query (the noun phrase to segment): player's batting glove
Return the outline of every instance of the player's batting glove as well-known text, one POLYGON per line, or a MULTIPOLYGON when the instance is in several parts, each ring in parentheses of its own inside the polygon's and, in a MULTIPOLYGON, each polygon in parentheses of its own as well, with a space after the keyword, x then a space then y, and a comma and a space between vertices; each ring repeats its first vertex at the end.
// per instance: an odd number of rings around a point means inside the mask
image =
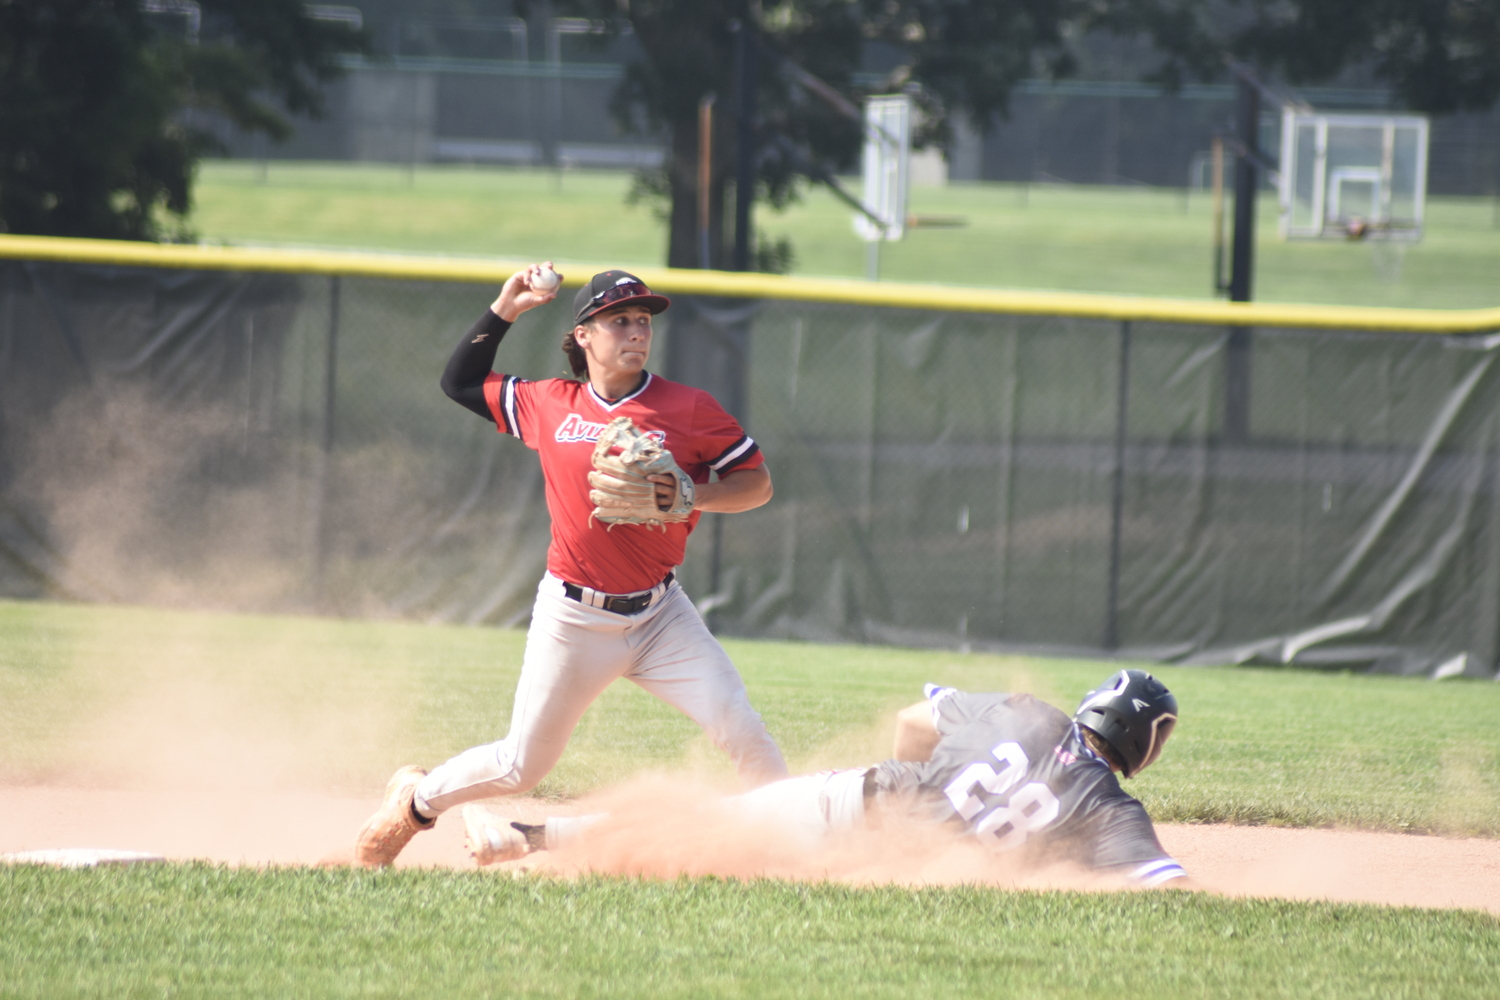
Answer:
POLYGON ((665 528, 666 523, 686 521, 694 507, 694 482, 677 464, 670 452, 635 426, 629 417, 617 417, 609 423, 599 437, 592 458, 595 471, 589 473, 590 500, 596 505, 591 516, 612 527, 616 524, 641 524, 665 528), (654 475, 669 475, 674 480, 673 495, 667 510, 662 510, 658 504, 656 486, 648 477, 654 475))

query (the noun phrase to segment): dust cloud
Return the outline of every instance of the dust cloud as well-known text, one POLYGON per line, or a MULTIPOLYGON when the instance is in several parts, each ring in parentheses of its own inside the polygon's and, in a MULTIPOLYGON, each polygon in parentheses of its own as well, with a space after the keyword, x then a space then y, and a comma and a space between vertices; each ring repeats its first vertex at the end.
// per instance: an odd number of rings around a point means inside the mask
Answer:
POLYGON ((245 414, 228 404, 163 402, 141 388, 126 385, 69 397, 29 434, 10 493, 32 512, 58 557, 48 572, 50 587, 64 596, 167 607, 256 610, 285 608, 307 601, 311 546, 316 542, 313 458, 299 466, 268 457, 266 435, 254 432, 245 414))
MULTIPOLYGON (((17 508, 47 551, 27 567, 49 596, 159 607, 277 613, 318 611, 364 618, 431 617, 445 621, 525 614, 544 556, 546 529, 522 536, 511 526, 498 531, 491 511, 478 498, 511 490, 525 495, 511 498, 527 514, 544 510, 527 477, 504 481, 495 470, 494 442, 474 431, 444 449, 408 435, 406 428, 380 424, 383 415, 348 402, 330 451, 323 448, 323 412, 289 401, 251 408, 244 400, 173 400, 153 397, 141 386, 124 385, 71 395, 28 428, 3 499, 17 508), (475 571, 476 555, 496 553, 497 546, 519 570, 502 583, 475 571)), ((513 455, 519 465, 536 470, 530 455, 513 455)))
MULTIPOLYGON (((161 643, 160 656, 148 669, 130 669, 112 683, 102 677, 90 696, 69 703, 69 718, 57 720, 56 746, 36 769, 9 767, 0 784, 7 808, 0 812, 0 853, 71 848, 140 851, 177 860, 200 859, 236 864, 310 864, 352 839, 375 805, 365 797, 372 782, 371 765, 388 753, 387 743, 404 721, 399 708, 382 696, 328 698, 314 686, 279 677, 264 691, 265 675, 199 661, 203 644, 187 633, 178 649, 169 631, 150 636, 161 643)), ((179 629, 190 629, 192 616, 174 615, 171 620, 179 629)), ((94 675, 108 668, 93 661, 78 668, 94 675)))
MULTIPOLYGON (((651 775, 570 803, 522 797, 488 803, 493 813, 534 824, 551 815, 609 812, 611 817, 562 851, 544 852, 483 870, 488 877, 574 878, 589 874, 656 879, 696 876, 907 886, 981 885, 1005 889, 1111 891, 1123 888, 1118 881, 1062 867, 1025 871, 969 842, 932 829, 893 825, 852 834, 810 848, 788 837, 774 822, 749 823, 720 807, 714 787, 674 775, 651 775)), ((179 781, 176 787, 107 788, 46 784, 3 787, 8 809, 0 814, 0 853, 72 848, 146 851, 175 860, 200 859, 236 865, 304 865, 350 862, 355 834, 379 800, 267 787, 253 780, 248 786, 191 787, 179 781)), ((1187 868, 1198 888, 1225 896, 1322 900, 1406 906, 1477 909, 1500 915, 1500 841, 1338 830, 1166 825, 1157 829, 1165 848, 1187 868)), ((442 816, 434 831, 418 835, 398 859, 397 866, 472 869, 459 809, 442 816)))
POLYGON ((61 731, 63 746, 39 777, 44 784, 84 788, 187 793, 220 790, 263 793, 292 790, 326 793, 344 788, 368 789, 370 761, 382 759, 382 735, 396 731, 403 718, 400 709, 378 696, 325 698, 318 693, 300 707, 296 683, 282 679, 273 693, 259 689, 263 677, 221 670, 169 652, 148 672, 131 674, 96 700, 92 711, 79 714, 61 731))
MULTIPOLYGON (((1015 856, 989 852, 975 842, 928 826, 905 825, 888 819, 881 829, 844 835, 811 847, 793 839, 771 819, 756 824, 721 806, 710 788, 668 774, 640 778, 622 787, 554 810, 571 814, 607 812, 610 817, 561 850, 537 853, 494 870, 572 878, 590 873, 665 879, 707 875, 869 885, 935 886, 978 885, 1009 889, 1122 890, 1123 880, 1066 866, 1023 868, 1015 856)), ((1500 914, 1500 841, 1418 836, 1364 831, 1208 825, 1159 825, 1162 844, 1188 871, 1196 888, 1227 896, 1363 902, 1376 904, 1479 909, 1500 914)), ((493 802, 493 810, 525 822, 540 822, 546 809, 534 801, 493 802)))
MULTIPOLYGON (((860 885, 896 884, 909 886, 976 884, 1022 888, 1121 888, 1122 882, 1063 865, 1027 870, 1005 855, 987 851, 973 841, 938 828, 886 816, 879 829, 854 831, 811 842, 790 834, 774 815, 747 817, 744 812, 727 806, 720 790, 678 775, 658 774, 639 777, 617 789, 570 803, 568 813, 605 813, 607 818, 558 851, 538 853, 511 866, 568 877, 591 873, 666 879, 710 875, 740 879, 769 878, 798 881, 829 881, 860 885)), ((493 804, 502 814, 506 803, 493 804)))

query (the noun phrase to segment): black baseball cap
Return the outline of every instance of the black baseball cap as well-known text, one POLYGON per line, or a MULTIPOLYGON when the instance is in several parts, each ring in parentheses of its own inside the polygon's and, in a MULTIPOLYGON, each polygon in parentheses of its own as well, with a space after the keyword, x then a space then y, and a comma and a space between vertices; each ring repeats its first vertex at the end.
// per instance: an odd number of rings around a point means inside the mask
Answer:
POLYGON ((581 324, 598 312, 618 305, 625 304, 644 306, 655 316, 670 307, 670 298, 654 293, 637 277, 621 270, 610 270, 596 275, 575 295, 575 324, 581 324))

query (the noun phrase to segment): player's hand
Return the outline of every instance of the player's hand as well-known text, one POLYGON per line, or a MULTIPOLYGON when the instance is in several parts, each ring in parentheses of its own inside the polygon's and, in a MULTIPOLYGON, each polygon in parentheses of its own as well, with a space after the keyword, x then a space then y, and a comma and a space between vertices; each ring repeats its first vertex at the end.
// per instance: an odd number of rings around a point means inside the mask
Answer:
POLYGON ((514 274, 505 282, 498 297, 490 309, 503 320, 513 323, 522 313, 556 299, 560 285, 549 290, 543 290, 532 287, 532 280, 539 271, 554 269, 551 260, 537 264, 533 264, 514 274))
POLYGON ((671 475, 658 474, 646 477, 655 484, 655 496, 658 509, 664 511, 670 510, 676 495, 676 481, 671 475))

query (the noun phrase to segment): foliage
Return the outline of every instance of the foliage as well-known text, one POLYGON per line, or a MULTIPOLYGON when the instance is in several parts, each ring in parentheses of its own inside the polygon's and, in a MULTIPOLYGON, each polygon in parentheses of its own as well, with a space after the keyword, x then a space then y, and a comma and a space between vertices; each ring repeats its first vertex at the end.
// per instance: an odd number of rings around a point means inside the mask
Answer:
POLYGON ((1266 73, 1297 84, 1326 83, 1346 73, 1391 85, 1397 102, 1411 109, 1435 114, 1488 109, 1500 98, 1500 0, 1464 0, 1450 3, 1427 0, 1113 0, 1105 4, 1098 24, 1122 34, 1136 33, 1150 37, 1164 61, 1150 78, 1176 85, 1189 75, 1206 80, 1224 78, 1226 58, 1239 58, 1266 73))
POLYGON ((797 261, 796 251, 789 237, 784 236, 773 238, 758 232, 754 252, 754 261, 751 269, 760 272, 778 274, 789 274, 795 269, 797 261))
MULTIPOLYGON (((555 10, 597 19, 610 32, 628 21, 645 55, 629 67, 614 102, 621 127, 665 130, 670 140, 667 164, 637 187, 636 194, 660 199, 669 222, 669 266, 698 267, 697 148, 698 99, 708 93, 718 94, 709 228, 715 266, 723 266, 728 232, 724 204, 734 157, 734 23, 753 24, 763 43, 756 160, 757 198, 779 210, 797 198, 808 178, 822 179, 852 165, 861 141, 860 128, 797 81, 792 64, 811 73, 847 99, 858 101, 866 92, 908 91, 923 110, 915 144, 947 143, 955 116, 966 115, 980 128, 1006 110, 1009 93, 1028 76, 1066 76, 1077 67, 1077 45, 1093 31, 1150 40, 1162 58, 1148 78, 1174 87, 1187 78, 1223 79, 1226 57, 1239 56, 1300 83, 1325 80, 1352 66, 1367 63, 1414 108, 1434 112, 1488 107, 1500 93, 1500 0, 1444 4, 1418 0, 1147 0, 709 0, 556 0, 555 10), (875 86, 856 86, 854 77, 875 46, 895 62, 875 86)), ((539 7, 519 0, 518 10, 539 7)))
POLYGON ((725 0, 558 0, 555 9, 597 19, 610 30, 621 30, 621 16, 640 42, 644 57, 628 67, 613 107, 622 128, 665 130, 670 140, 667 164, 635 189, 669 203, 669 266, 699 267, 697 205, 698 103, 705 93, 718 95, 709 228, 717 265, 722 266, 728 232, 723 204, 735 160, 736 24, 753 25, 759 46, 756 172, 757 198, 779 210, 794 200, 808 177, 822 178, 853 167, 863 138, 860 123, 817 92, 798 71, 808 72, 847 101, 867 94, 906 90, 915 96, 924 113, 916 138, 918 147, 948 138, 952 114, 966 113, 979 123, 1004 110, 1010 90, 1019 80, 1039 74, 1066 74, 1074 64, 1067 40, 1102 22, 1097 5, 1081 0, 787 0, 765 3, 725 0), (856 86, 854 77, 873 46, 895 54, 896 64, 874 86, 856 86))
POLYGON ((321 84, 338 74, 337 54, 363 47, 362 37, 343 24, 309 19, 300 0, 200 0, 201 24, 179 9, 149 14, 137 0, 8 0, 0 5, 0 231, 45 235, 141 239, 158 237, 161 210, 180 216, 188 211, 194 163, 217 144, 204 124, 204 114, 219 115, 243 128, 283 139, 291 128, 278 109, 311 114, 321 110, 321 84))
MULTIPOLYGON (((736 26, 757 23, 750 0, 635 0, 626 7, 611 0, 557 0, 555 11, 594 18, 615 33, 628 24, 645 55, 629 65, 611 107, 623 130, 666 131, 669 140, 666 166, 643 177, 635 193, 663 203, 669 226, 668 264, 681 267, 700 267, 697 179, 699 100, 706 94, 716 95, 709 229, 715 267, 726 265, 726 201, 735 164, 736 26)), ((762 154, 757 165, 757 197, 776 207, 793 200, 803 170, 793 156, 843 166, 852 163, 859 145, 859 125, 793 86, 775 68, 774 55, 760 74, 759 113, 762 154)), ((862 37, 855 7, 844 0, 806 0, 766 7, 761 18, 768 51, 781 54, 842 91, 848 91, 861 54, 862 37)), ((522 2, 517 10, 530 11, 538 5, 522 2)))
POLYGON ((1253 16, 1226 36, 1228 49, 1287 75, 1294 82, 1326 81, 1351 66, 1370 63, 1375 76, 1391 85, 1400 101, 1413 109, 1433 113, 1485 110, 1500 97, 1500 0, 1463 0, 1454 3, 1429 0, 1268 0, 1241 0, 1253 16))

